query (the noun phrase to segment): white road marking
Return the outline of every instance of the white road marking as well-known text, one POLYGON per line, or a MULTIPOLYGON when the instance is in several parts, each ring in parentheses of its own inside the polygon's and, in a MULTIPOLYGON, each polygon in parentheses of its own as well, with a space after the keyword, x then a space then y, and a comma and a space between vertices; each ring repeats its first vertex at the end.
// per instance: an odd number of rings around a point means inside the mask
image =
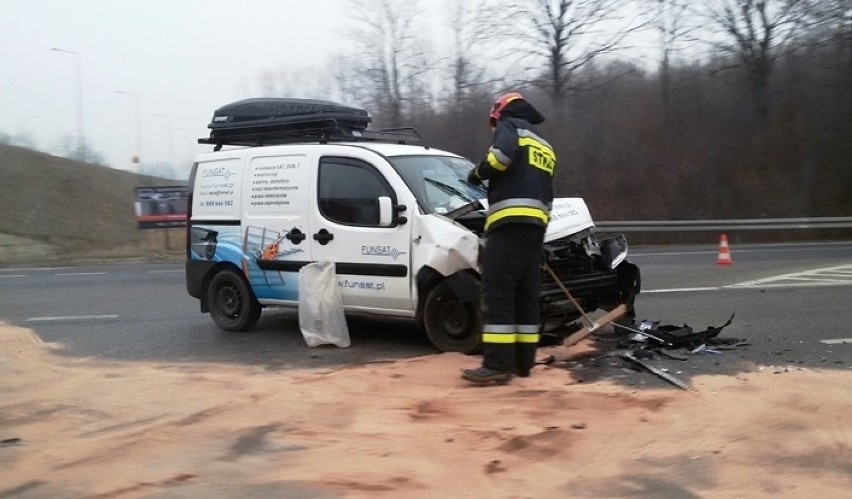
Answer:
POLYGON ((36 317, 32 317, 25 320, 25 322, 41 322, 64 321, 87 320, 98 320, 115 319, 119 317, 119 315, 91 315, 69 316, 58 316, 36 317))
POLYGON ((146 272, 152 274, 161 273, 182 273, 186 271, 183 269, 174 269, 172 270, 154 270, 148 271, 146 272))
POLYGON ((0 269, 0 272, 12 272, 33 271, 59 270, 67 268, 68 267, 34 267, 32 268, 14 268, 0 269))
POLYGON ((810 282, 801 282, 797 283, 789 282, 784 283, 773 283, 749 285, 743 285, 737 284, 724 287, 727 289, 748 289, 759 288, 763 289, 776 288, 810 288, 835 286, 852 285, 852 282, 843 283, 841 282, 820 283, 810 282))
POLYGON ((780 287, 825 286, 852 285, 852 265, 842 265, 840 266, 816 269, 800 272, 779 275, 766 278, 742 282, 727 286, 726 288, 780 287))
POLYGON ((54 274, 57 276, 75 276, 96 275, 107 275, 107 272, 80 272, 76 273, 60 273, 54 274))
POLYGON ((852 344, 852 338, 844 338, 842 339, 834 339, 820 340, 820 342, 826 344, 830 345, 841 344, 852 344))
POLYGON ((0 279, 12 278, 16 278, 27 277, 27 275, 23 274, 14 274, 10 275, 0 275, 0 279))
POLYGON ((637 252, 630 255, 630 259, 636 258, 640 258, 646 256, 680 256, 686 254, 693 255, 698 254, 717 255, 718 251, 716 250, 696 250, 694 251, 672 252, 655 252, 641 253, 637 252))
POLYGON ((655 293, 669 293, 715 291, 732 289, 767 288, 797 288, 831 286, 852 286, 852 265, 843 265, 835 267, 816 269, 800 272, 785 274, 727 285, 711 287, 699 287, 677 288, 642 290, 642 294, 655 293))

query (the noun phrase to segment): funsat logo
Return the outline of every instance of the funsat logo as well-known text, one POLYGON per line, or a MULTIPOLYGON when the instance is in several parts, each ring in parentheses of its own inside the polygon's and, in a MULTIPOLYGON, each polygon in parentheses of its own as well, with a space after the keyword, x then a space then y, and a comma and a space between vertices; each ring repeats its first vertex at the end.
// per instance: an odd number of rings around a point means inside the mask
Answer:
POLYGON ((378 256, 389 257, 393 260, 396 260, 401 255, 407 254, 405 252, 399 251, 398 248, 390 246, 373 246, 361 245, 361 254, 367 256, 378 256))
POLYGON ((226 181, 232 176, 236 174, 229 169, 224 167, 216 167, 212 168, 209 168, 202 171, 202 177, 208 178, 211 177, 223 177, 226 181))

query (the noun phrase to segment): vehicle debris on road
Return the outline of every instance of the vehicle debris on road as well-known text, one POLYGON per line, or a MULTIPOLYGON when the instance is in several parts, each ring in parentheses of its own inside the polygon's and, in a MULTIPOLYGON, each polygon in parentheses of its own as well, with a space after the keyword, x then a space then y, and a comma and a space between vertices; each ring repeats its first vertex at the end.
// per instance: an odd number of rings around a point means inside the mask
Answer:
POLYGON ((685 381, 674 376, 661 369, 655 367, 637 358, 633 355, 627 352, 622 352, 618 356, 635 364, 656 375, 666 381, 684 390, 688 391, 692 389, 690 385, 685 381))
MULTIPOLYGON (((647 362, 654 359, 655 355, 678 361, 688 361, 690 357, 704 355, 721 355, 727 351, 750 345, 746 339, 719 337, 720 332, 732 323, 735 314, 732 314, 722 326, 710 326, 703 330, 696 331, 688 325, 661 325, 659 321, 642 320, 629 323, 612 323, 613 335, 606 336, 600 335, 594 336, 599 340, 606 338, 615 341, 615 349, 605 354, 610 357, 617 357, 627 363, 610 364, 616 367, 626 367, 628 372, 634 371, 636 367, 654 374, 667 382, 685 390, 691 390, 689 383, 669 373, 667 369, 655 366, 647 362)), ((579 364, 550 355, 538 364, 551 365, 562 362, 570 369, 578 368, 579 364)))

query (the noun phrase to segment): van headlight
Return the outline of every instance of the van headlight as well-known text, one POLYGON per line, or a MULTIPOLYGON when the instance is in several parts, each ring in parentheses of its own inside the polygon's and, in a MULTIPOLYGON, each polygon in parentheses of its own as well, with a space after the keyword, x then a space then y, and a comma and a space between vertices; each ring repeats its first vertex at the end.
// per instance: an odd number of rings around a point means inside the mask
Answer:
POLYGON ((622 234, 617 237, 606 239, 600 244, 602 258, 607 265, 613 270, 626 259, 628 251, 628 245, 626 239, 622 234))

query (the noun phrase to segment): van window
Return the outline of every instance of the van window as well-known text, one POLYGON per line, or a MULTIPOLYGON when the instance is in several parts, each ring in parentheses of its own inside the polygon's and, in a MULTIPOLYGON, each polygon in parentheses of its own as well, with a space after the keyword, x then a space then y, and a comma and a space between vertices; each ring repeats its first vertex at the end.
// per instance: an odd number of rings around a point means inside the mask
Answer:
POLYGON ((323 158, 320 162, 318 180, 319 209, 322 215, 332 221, 344 224, 374 226, 379 225, 379 212, 378 197, 383 196, 394 198, 393 192, 376 170, 368 164, 348 158, 323 158))
POLYGON ((400 156, 388 158, 390 162, 416 196, 420 205, 427 213, 446 214, 460 207, 487 197, 486 193, 482 187, 471 184, 466 181, 467 175, 474 166, 470 161, 459 157, 428 155, 430 156, 400 156))

